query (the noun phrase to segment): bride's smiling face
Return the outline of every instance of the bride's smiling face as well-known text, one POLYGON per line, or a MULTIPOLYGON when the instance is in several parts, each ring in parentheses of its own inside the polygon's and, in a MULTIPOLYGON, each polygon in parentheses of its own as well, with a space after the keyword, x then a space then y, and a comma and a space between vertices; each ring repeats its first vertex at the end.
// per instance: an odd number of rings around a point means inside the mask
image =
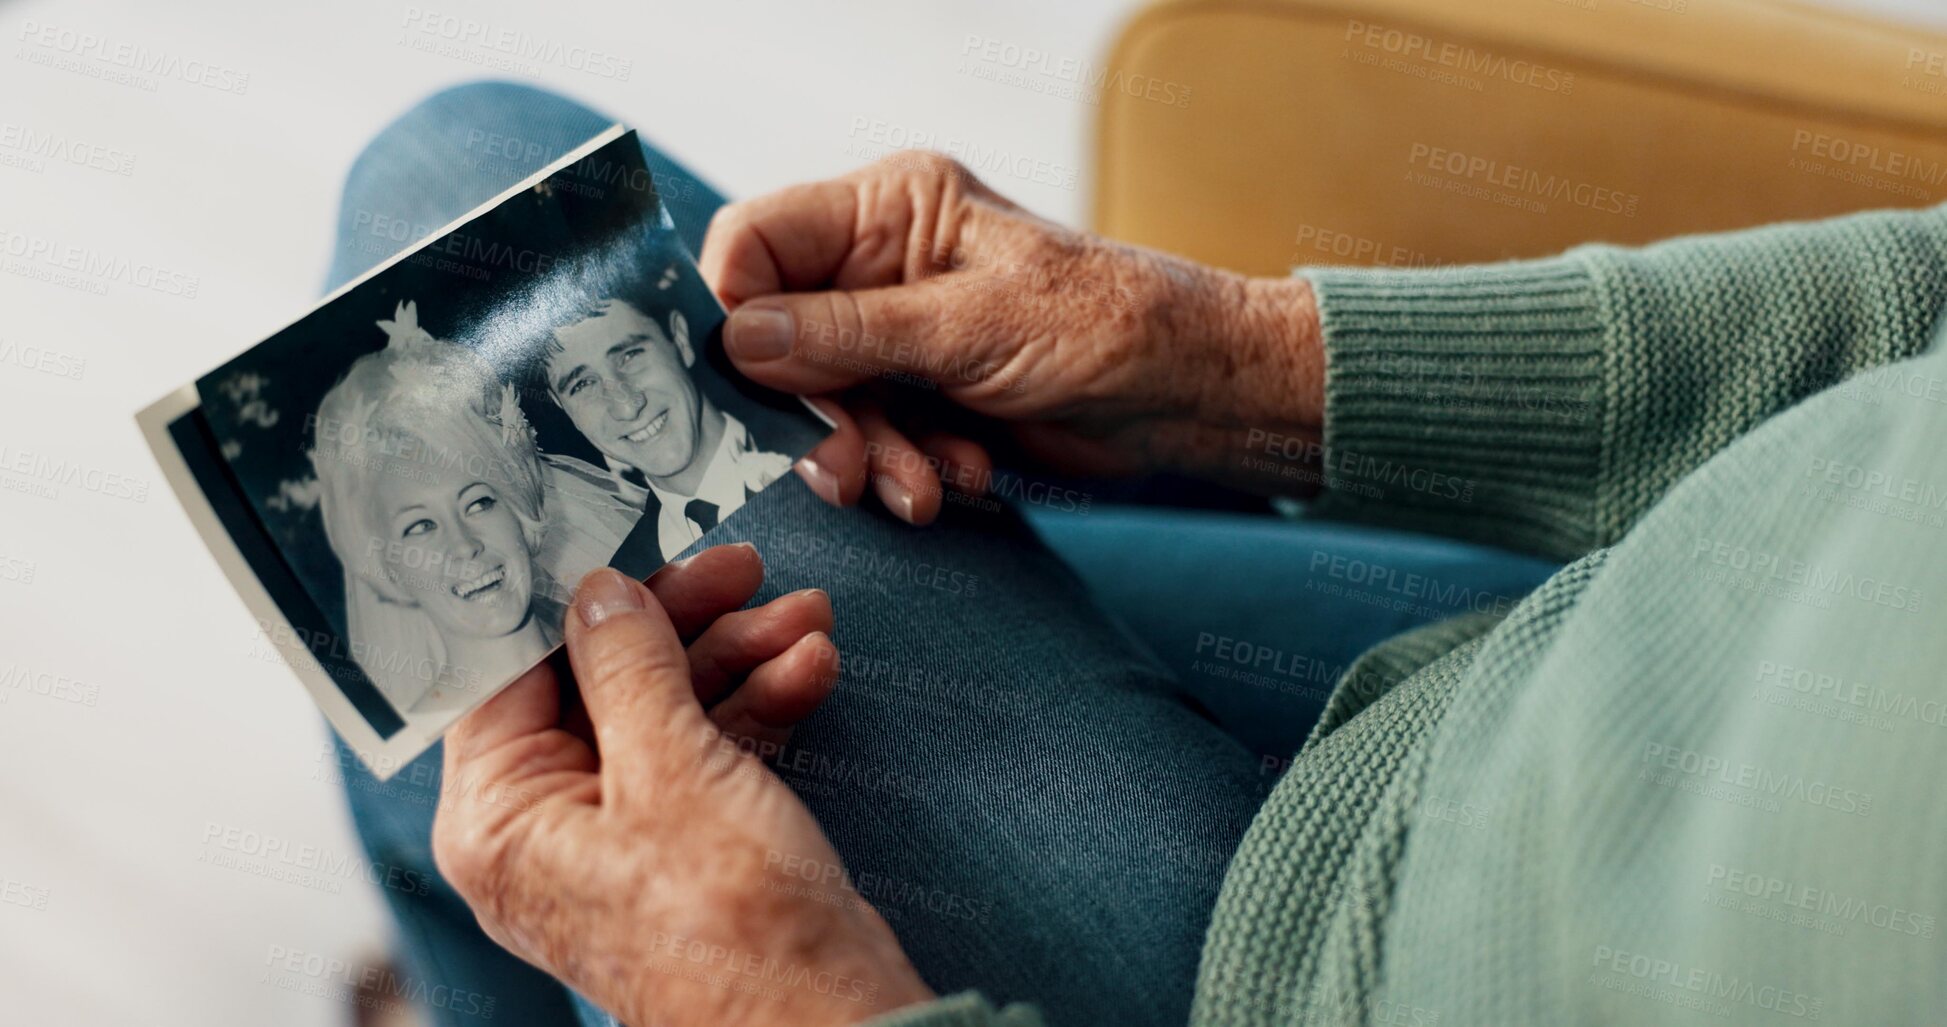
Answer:
POLYGON ((383 473, 374 494, 383 544, 375 555, 390 580, 420 606, 444 634, 487 638, 505 636, 522 626, 528 617, 532 588, 531 561, 520 521, 499 487, 471 476, 431 473, 383 473))

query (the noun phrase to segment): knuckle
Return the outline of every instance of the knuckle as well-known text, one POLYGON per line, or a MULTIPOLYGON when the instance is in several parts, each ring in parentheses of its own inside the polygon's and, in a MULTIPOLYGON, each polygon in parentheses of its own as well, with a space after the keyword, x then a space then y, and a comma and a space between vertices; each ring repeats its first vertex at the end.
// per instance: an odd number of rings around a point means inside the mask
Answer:
POLYGON ((436 865, 440 872, 470 904, 475 904, 492 890, 505 857, 492 832, 475 816, 460 812, 452 806, 442 806, 436 816, 432 833, 432 847, 436 865))
POLYGON ((624 684, 687 670, 687 661, 680 646, 646 631, 613 634, 590 653, 589 676, 605 684, 624 684))
POLYGON ((973 175, 960 161, 939 152, 928 150, 915 150, 892 155, 906 158, 898 165, 911 172, 928 177, 941 178, 972 179, 973 175))
POLYGON ((726 204, 718 208, 712 213, 706 228, 706 238, 720 237, 733 232, 738 227, 749 219, 747 201, 739 201, 726 204))

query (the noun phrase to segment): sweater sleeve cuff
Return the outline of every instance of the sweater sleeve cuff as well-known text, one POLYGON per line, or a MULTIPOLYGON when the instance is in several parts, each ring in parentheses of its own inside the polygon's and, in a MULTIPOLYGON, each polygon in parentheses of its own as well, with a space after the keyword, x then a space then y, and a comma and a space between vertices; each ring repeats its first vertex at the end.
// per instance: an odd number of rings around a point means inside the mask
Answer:
POLYGON ((1323 491, 1316 507, 1321 512, 1560 556, 1579 554, 1589 546, 1603 451, 1605 337, 1598 283, 1585 260, 1573 252, 1548 260, 1429 270, 1318 268, 1300 270, 1317 297, 1326 355, 1323 491))
POLYGON ((867 1022, 866 1027, 1043 1027, 1043 1020, 1032 1007, 1014 1003, 998 1010, 979 993, 970 991, 957 994, 931 1002, 896 1010, 867 1022))

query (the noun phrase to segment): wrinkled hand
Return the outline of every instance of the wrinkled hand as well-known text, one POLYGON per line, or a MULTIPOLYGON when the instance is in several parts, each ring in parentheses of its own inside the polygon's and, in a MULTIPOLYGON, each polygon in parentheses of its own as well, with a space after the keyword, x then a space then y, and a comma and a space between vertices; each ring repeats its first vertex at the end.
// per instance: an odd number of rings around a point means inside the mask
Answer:
POLYGON ((432 840, 438 864, 494 940, 632 1024, 851 1024, 930 996, 879 914, 845 886, 839 858, 799 799, 753 753, 752 735, 775 741, 825 697, 836 677, 837 655, 826 636, 831 610, 822 593, 797 593, 756 609, 726 614, 754 594, 762 567, 749 547, 719 547, 660 572, 647 588, 605 568, 584 579, 566 625, 566 646, 587 715, 584 725, 563 717, 559 679, 544 664, 462 721, 446 738, 446 782, 432 840), (832 874, 779 873, 782 865, 831 867, 832 874), (706 712, 704 706, 733 686, 737 689, 706 712))
POLYGON ((840 427, 800 465, 800 473, 818 494, 839 505, 857 502, 869 477, 886 506, 913 524, 936 517, 944 485, 977 494, 990 479, 992 456, 976 437, 1000 435, 1061 472, 1106 475, 1171 469, 1274 492, 1290 487, 1253 469, 1249 440, 1264 436, 1316 438, 1323 408, 1323 359, 1309 286, 1297 278, 1254 279, 1064 229, 1020 210, 946 157, 908 151, 831 181, 802 185, 719 209, 706 236, 699 268, 731 313, 725 332, 726 349, 740 371, 768 387, 810 396, 840 427), (940 396, 977 417, 971 428, 943 418, 940 396))

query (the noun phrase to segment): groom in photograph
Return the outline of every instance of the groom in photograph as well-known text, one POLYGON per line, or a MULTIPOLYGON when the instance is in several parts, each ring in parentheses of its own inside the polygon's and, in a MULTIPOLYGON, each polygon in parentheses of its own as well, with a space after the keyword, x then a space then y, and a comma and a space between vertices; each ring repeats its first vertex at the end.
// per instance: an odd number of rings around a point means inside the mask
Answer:
POLYGON ((543 367, 548 393, 605 460, 608 474, 623 500, 657 518, 657 536, 664 561, 673 558, 791 468, 790 457, 762 449, 745 424, 721 408, 694 380, 697 357, 683 313, 672 310, 666 326, 622 298, 600 300, 552 332, 554 345, 543 367))

